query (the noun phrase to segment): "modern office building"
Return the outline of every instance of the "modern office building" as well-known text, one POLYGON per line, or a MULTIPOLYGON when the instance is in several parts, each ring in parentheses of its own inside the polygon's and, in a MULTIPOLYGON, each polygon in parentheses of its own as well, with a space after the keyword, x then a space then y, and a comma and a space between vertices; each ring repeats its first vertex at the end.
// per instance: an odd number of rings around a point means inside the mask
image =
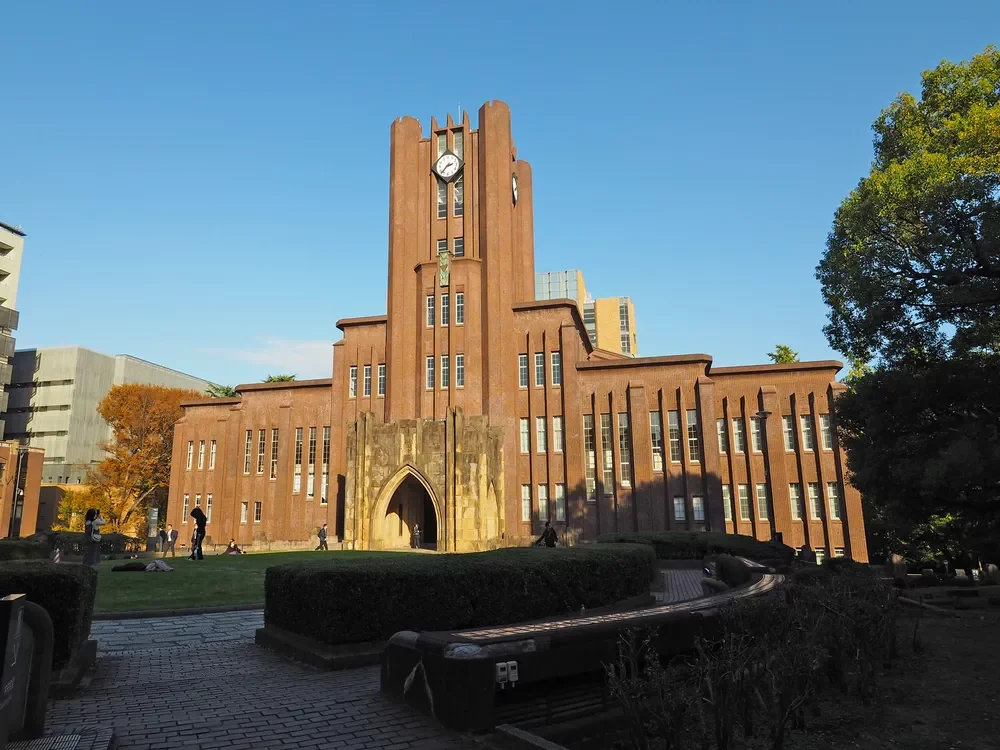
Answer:
POLYGON ((110 428, 96 410, 113 385, 132 383, 150 384, 204 391, 211 385, 208 381, 127 355, 110 356, 77 346, 64 347, 18 350, 13 357, 13 373, 6 413, 8 436, 45 452, 42 476, 43 484, 74 484, 83 482, 87 474, 105 455, 100 444, 112 438, 110 428))
POLYGON ((535 300, 571 299, 577 302, 591 343, 596 348, 633 357, 638 356, 635 315, 633 303, 629 297, 611 297, 594 299, 587 291, 582 272, 578 270, 535 273, 535 300))
MULTIPOLYGON (((13 226, 0 222, 0 390, 4 390, 0 397, 0 413, 6 411, 7 395, 4 388, 11 381, 11 365, 10 360, 15 350, 15 341, 12 332, 18 328, 19 316, 16 307, 21 268, 22 264, 25 233, 17 226, 13 226)), ((5 436, 5 423, 0 419, 0 441, 5 436)))
POLYGON ((867 560, 860 496, 846 480, 844 455, 836 435, 830 404, 844 388, 835 378, 843 364, 833 361, 717 368, 706 353, 638 358, 600 349, 590 340, 576 296, 537 301, 533 238, 532 170, 515 149, 508 106, 496 100, 480 108, 477 129, 468 121, 431 122, 429 135, 414 118, 399 118, 391 125, 387 314, 339 320, 330 379, 237 386, 238 397, 188 401, 175 430, 167 521, 189 530, 191 507, 202 506, 209 517, 208 533, 215 539, 314 547, 316 528, 328 522, 349 549, 408 547, 418 524, 423 543, 449 552, 526 544, 550 521, 567 541, 592 540, 600 533, 640 530, 730 531, 814 548, 820 553, 867 560))

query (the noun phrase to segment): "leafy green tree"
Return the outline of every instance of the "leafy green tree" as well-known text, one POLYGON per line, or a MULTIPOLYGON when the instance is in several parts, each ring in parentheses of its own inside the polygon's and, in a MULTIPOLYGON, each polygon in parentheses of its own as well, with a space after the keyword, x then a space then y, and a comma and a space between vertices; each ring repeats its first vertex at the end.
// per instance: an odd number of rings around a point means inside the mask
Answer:
POLYGON ((279 374, 277 375, 268 375, 262 382, 268 383, 281 382, 291 382, 296 380, 296 374, 279 374))
POLYGON ((793 350, 789 346, 782 344, 778 344, 773 352, 767 353, 772 363, 777 364, 796 363, 800 361, 799 357, 799 353, 793 350))
POLYGON ((212 384, 207 390, 208 395, 213 398, 218 398, 235 397, 239 395, 234 386, 220 385, 216 385, 212 384))

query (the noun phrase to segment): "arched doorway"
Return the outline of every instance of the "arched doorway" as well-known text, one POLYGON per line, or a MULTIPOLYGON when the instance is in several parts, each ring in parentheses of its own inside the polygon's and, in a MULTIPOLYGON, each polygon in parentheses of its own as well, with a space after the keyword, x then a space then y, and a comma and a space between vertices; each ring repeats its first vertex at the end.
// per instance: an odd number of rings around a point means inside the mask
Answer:
POLYGON ((437 549, 437 519, 433 503, 424 486, 410 473, 399 484, 388 503, 382 525, 382 544, 384 548, 407 548, 412 545, 414 530, 419 525, 420 531, 420 546, 425 549, 437 549))

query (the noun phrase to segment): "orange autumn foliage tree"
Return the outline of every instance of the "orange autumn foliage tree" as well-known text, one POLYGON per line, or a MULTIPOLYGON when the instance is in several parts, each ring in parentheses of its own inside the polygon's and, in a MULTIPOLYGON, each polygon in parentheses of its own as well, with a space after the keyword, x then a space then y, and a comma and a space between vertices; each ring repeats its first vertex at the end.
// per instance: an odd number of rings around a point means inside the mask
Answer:
POLYGON ((149 504, 157 492, 168 486, 173 442, 174 424, 183 415, 180 402, 204 397, 198 391, 139 384, 115 385, 98 406, 98 412, 111 427, 113 439, 101 445, 109 454, 87 478, 87 492, 95 507, 100 508, 108 524, 107 531, 136 536, 143 533, 149 504))

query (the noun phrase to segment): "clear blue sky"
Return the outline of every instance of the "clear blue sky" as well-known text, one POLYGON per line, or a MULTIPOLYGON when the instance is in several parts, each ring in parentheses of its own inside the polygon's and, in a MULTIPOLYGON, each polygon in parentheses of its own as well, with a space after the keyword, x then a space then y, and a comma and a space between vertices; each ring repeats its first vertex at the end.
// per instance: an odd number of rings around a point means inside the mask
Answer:
POLYGON ((536 270, 581 269, 594 296, 630 295, 636 306, 641 354, 708 352, 718 365, 761 362, 776 342, 788 343, 808 359, 835 357, 821 332, 826 314, 814 276, 835 208, 871 165, 871 122, 900 90, 918 91, 920 73, 944 58, 963 61, 999 39, 1000 6, 997 2, 683 3, 377 3, 228 1, 7 2, 3 8, 4 49, 0 64, 0 221, 22 225, 28 234, 19 301, 18 347, 78 344, 111 354, 128 353, 219 382, 249 382, 278 371, 327 378, 337 318, 385 312, 389 123, 402 114, 429 121, 498 98, 510 103, 519 155, 534 165, 536 270))

